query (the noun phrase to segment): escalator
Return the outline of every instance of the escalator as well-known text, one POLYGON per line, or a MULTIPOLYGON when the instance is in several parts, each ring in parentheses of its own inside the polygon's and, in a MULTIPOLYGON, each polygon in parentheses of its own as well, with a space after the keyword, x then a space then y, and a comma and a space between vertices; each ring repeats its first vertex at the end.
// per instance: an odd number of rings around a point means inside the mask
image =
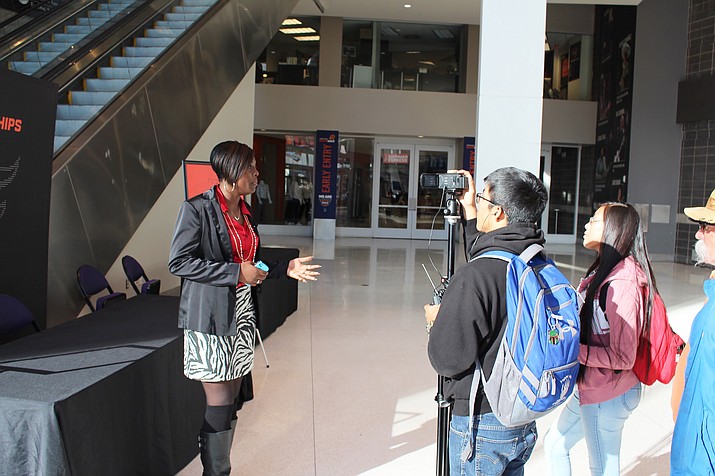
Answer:
POLYGON ((0 39, 0 66, 57 83, 59 89, 51 197, 47 323, 49 327, 78 314, 83 305, 76 288, 75 270, 82 264, 91 264, 104 272, 108 271, 206 129, 294 7, 298 0, 150 0, 77 0, 59 4, 48 14, 26 22, 0 39))

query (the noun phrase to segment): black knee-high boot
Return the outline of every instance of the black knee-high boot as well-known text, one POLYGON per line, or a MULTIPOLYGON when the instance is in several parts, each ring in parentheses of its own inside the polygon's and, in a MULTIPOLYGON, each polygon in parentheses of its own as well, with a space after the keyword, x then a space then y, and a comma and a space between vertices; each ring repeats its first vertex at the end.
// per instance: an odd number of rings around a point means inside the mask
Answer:
POLYGON ((201 459, 204 469, 203 476, 229 476, 231 471, 230 454, 234 430, 235 427, 230 429, 215 433, 209 433, 202 430, 200 434, 200 443, 201 459))
POLYGON ((203 476, 227 476, 231 473, 230 454, 235 426, 232 425, 231 418, 233 414, 233 405, 228 405, 224 406, 207 406, 204 424, 200 434, 199 443, 200 447, 201 459, 204 469, 203 476))

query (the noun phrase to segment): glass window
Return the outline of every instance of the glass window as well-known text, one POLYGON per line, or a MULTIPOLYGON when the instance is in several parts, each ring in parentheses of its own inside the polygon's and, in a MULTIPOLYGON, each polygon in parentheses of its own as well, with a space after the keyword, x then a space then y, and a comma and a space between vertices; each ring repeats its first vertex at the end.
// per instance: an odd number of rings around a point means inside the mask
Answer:
POLYGON ((312 220, 312 208, 315 142, 314 134, 297 133, 293 134, 254 134, 254 151, 259 171, 259 185, 252 202, 257 223, 269 224, 310 225, 312 220))
POLYGON ((269 84, 318 85, 318 74, 320 21, 320 17, 296 17, 286 19, 278 32, 272 39, 256 62, 256 82, 269 84))
POLYGON ((337 207, 336 214, 336 226, 347 227, 371 228, 371 215, 373 172, 373 162, 374 140, 370 138, 357 138, 345 137, 340 139, 338 162, 337 207))
POLYGON ((460 68, 459 62, 462 25, 432 25, 390 22, 371 22, 346 20, 343 24, 343 41, 341 83, 342 87, 350 87, 449 92, 458 92, 460 68))
POLYGON ((545 39, 544 86, 543 98, 548 99, 591 100, 591 91, 593 36, 577 34, 548 32, 545 39))

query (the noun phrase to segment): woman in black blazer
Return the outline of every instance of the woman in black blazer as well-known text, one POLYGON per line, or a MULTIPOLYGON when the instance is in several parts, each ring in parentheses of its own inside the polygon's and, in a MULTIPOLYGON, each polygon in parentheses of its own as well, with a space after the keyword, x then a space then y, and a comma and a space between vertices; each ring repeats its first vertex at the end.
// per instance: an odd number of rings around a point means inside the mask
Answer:
POLYGON ((260 241, 256 225, 251 216, 251 208, 243 198, 256 191, 258 176, 252 148, 235 140, 217 144, 211 152, 210 163, 219 180, 218 184, 202 194, 187 200, 181 205, 170 250, 169 271, 183 279, 179 311, 179 327, 184 329, 184 373, 188 378, 202 382, 207 404, 204 422, 200 434, 201 459, 204 466, 204 475, 228 475, 230 471, 230 451, 236 422, 236 401, 242 380, 252 369, 256 321, 252 288, 266 279, 288 277, 304 282, 317 280, 319 265, 308 264, 313 257, 303 257, 276 263, 268 263, 268 272, 256 266, 260 260, 260 241))

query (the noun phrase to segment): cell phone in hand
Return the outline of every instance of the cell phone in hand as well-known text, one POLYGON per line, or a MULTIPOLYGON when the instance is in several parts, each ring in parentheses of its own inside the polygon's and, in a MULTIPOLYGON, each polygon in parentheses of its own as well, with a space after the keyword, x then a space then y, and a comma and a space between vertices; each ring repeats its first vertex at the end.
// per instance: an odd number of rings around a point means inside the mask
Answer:
POLYGON ((258 262, 254 263, 254 266, 259 269, 263 271, 268 272, 269 270, 268 266, 263 262, 259 260, 258 262))

